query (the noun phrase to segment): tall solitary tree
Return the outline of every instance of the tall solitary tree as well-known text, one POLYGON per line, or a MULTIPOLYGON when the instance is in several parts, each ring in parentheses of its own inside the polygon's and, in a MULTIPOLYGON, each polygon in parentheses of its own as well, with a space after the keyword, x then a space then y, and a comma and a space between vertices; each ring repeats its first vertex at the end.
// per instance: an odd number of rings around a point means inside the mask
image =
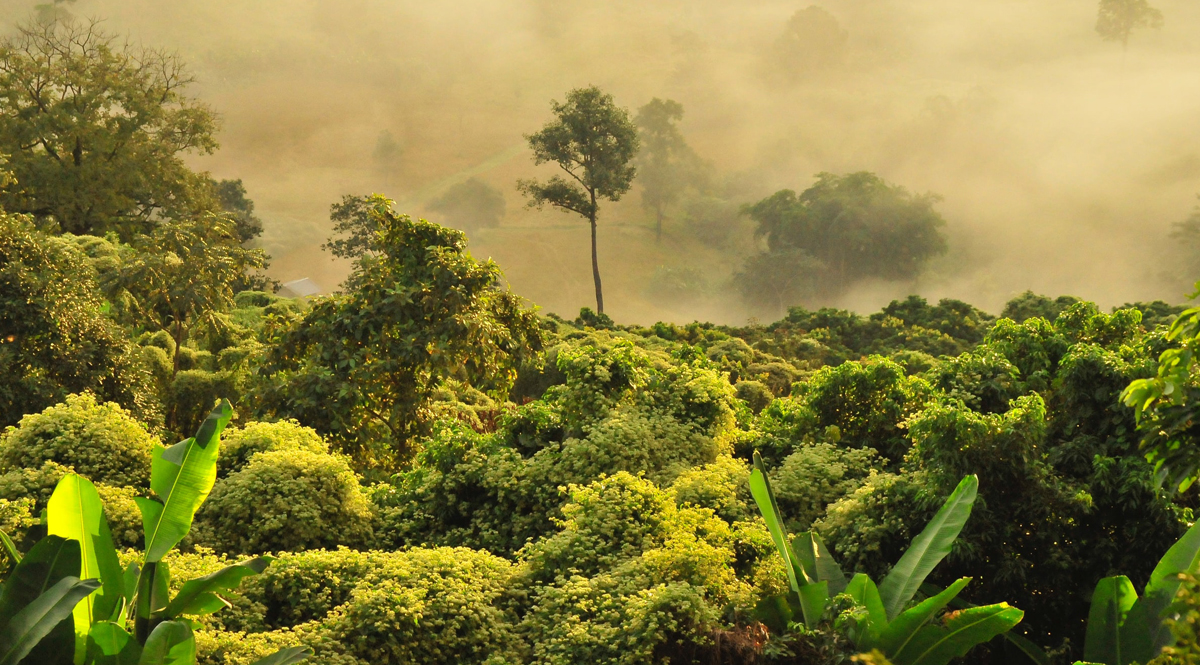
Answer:
POLYGON ((617 106, 611 96, 593 86, 570 91, 563 103, 552 101, 551 105, 555 118, 536 133, 527 136, 536 164, 555 162, 569 178, 556 175, 545 181, 525 180, 518 181, 518 189, 529 197, 529 206, 539 208, 546 204, 583 216, 590 223, 592 268, 598 312, 604 313, 603 298, 597 251, 597 233, 598 199, 617 201, 629 190, 636 171, 632 161, 639 148, 638 133, 626 110, 617 106))
POLYGON ((662 226, 666 209, 677 202, 687 186, 697 180, 700 166, 698 158, 687 144, 677 125, 683 116, 683 106, 675 101, 655 98, 639 109, 635 118, 641 144, 637 162, 639 179, 642 185, 642 205, 646 209, 654 212, 656 217, 656 241, 661 240, 662 226))
POLYGON ((1106 41, 1116 41, 1121 43, 1123 48, 1127 48, 1130 35, 1135 29, 1146 28, 1159 29, 1163 24, 1163 15, 1159 10, 1150 6, 1146 0, 1100 0, 1095 31, 1106 41))

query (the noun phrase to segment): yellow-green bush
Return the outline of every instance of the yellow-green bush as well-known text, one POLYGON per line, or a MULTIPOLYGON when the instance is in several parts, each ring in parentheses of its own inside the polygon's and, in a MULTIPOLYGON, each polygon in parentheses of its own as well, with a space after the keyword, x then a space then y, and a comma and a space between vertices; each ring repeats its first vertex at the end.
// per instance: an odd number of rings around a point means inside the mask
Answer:
MULTIPOLYGON (((459 548, 417 549, 401 552, 312 551, 280 555, 262 574, 246 579, 234 607, 215 614, 210 628, 197 632, 202 664, 242 665, 281 646, 303 643, 317 650, 312 662, 327 665, 362 665, 382 663, 472 664, 512 662, 521 645, 504 598, 512 579, 513 563, 487 553, 459 548)), ((186 567, 189 575, 228 562, 209 555, 170 558, 171 568, 186 567)))
POLYGON ((752 517, 748 481, 750 473, 747 463, 724 454, 711 464, 695 467, 679 475, 670 487, 677 505, 707 508, 728 522, 743 520, 752 517))
POLYGON ((272 551, 288 551, 362 544, 369 538, 371 517, 368 503, 357 478, 342 458, 306 450, 291 449, 255 454, 245 468, 219 481, 197 516, 195 534, 196 542, 226 553, 254 553, 272 551))
POLYGON ((860 485, 872 470, 882 466, 883 460, 871 448, 857 449, 842 448, 828 443, 815 443, 797 446, 794 452, 786 458, 779 467, 770 471, 772 486, 781 511, 788 523, 789 530, 796 533, 808 530, 812 522, 824 515, 825 507, 837 501, 860 485))
POLYGON ((24 416, 17 427, 8 429, 0 438, 0 469, 7 471, 18 469, 38 469, 50 461, 66 466, 95 482, 119 487, 124 486, 144 487, 148 485, 151 453, 156 440, 130 414, 115 403, 98 403, 94 396, 85 393, 68 396, 64 403, 49 407, 40 413, 24 416))
POLYGON ((230 427, 222 433, 221 450, 218 460, 218 476, 222 478, 245 467, 251 457, 257 453, 280 450, 304 450, 315 453, 329 453, 329 446, 315 430, 301 425, 293 419, 275 422, 251 422, 242 427, 230 427))
POLYGON ((143 525, 140 511, 134 499, 143 493, 131 487, 118 488, 96 483, 95 487, 104 505, 104 513, 109 525, 114 544, 117 548, 136 547, 143 547, 143 525))
POLYGON ((418 549, 385 557, 381 566, 370 574, 355 588, 347 602, 334 610, 317 631, 320 636, 338 645, 337 649, 366 663, 421 663, 425 665, 449 665, 499 662, 516 651, 518 644, 511 617, 500 606, 511 576, 511 563, 485 552, 463 549, 440 548, 432 550, 418 549))

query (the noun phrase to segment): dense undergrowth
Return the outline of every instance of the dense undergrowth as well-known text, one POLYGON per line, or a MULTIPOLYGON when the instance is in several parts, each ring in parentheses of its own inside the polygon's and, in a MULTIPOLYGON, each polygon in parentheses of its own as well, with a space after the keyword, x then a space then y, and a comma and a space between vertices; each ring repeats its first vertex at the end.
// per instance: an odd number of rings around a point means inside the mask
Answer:
MULTIPOLYGON (((59 479, 73 471, 95 482, 119 548, 145 546, 135 497, 146 496, 153 445, 183 436, 220 396, 237 401, 235 424, 223 436, 215 486, 180 551, 167 557, 175 581, 210 573, 246 555, 272 553, 278 558, 261 574, 247 579, 227 610, 199 619, 200 663, 242 664, 292 643, 312 646, 318 663, 844 663, 858 652, 844 630, 845 596, 834 598, 823 621, 781 635, 759 624, 759 602, 788 590, 783 564, 749 492, 750 455, 760 451, 789 531, 818 534, 844 569, 881 578, 965 475, 978 475, 978 501, 951 553, 928 579, 937 586, 972 577, 962 599, 975 604, 1007 602, 1025 612, 1016 631, 1064 663, 1082 655, 1092 587, 1118 571, 1141 587, 1160 557, 1193 521, 1194 492, 1171 496, 1157 487, 1153 466, 1140 454, 1138 425, 1119 397, 1131 381, 1154 376, 1175 309, 1157 302, 1102 312, 1089 302, 1023 295, 996 318, 960 302, 908 298, 866 318, 846 311, 793 309, 780 323, 739 328, 704 324, 621 326, 586 309, 576 321, 542 317, 531 353, 510 353, 511 373, 449 371, 411 412, 406 454, 382 465, 374 443, 328 436, 311 408, 272 408, 255 398, 272 391, 268 349, 323 305, 243 291, 215 327, 177 345, 171 335, 143 328, 112 344, 128 371, 91 383, 32 376, 8 363, 3 376, 10 428, 0 441, 0 518, 22 548, 37 539, 39 516, 59 479)), ((54 240, 25 230, 26 246, 48 254, 106 256, 101 240, 54 240)), ((1016 662, 1024 657, 1004 640, 971 651, 972 662, 1016 662)), ((311 361, 284 382, 313 382, 311 361)), ((84 281, 72 287, 101 303, 99 287, 84 281)), ((123 330, 111 315, 94 314, 94 325, 123 330)), ((4 282, 6 297, 29 286, 4 282)))

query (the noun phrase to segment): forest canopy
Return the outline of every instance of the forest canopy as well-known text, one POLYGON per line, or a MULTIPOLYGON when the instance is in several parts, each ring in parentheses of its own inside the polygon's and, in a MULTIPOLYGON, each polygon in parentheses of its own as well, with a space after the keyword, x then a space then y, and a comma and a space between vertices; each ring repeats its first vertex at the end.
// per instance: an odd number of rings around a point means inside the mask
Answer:
MULTIPOLYGON (((74 15, 72 0, 54 0, 0 43, 0 301, 0 665, 578 665, 949 665, 1187 665, 1200 661, 1200 527, 1195 518, 1200 467, 1200 308, 1153 299, 1105 308, 1083 296, 1015 291, 991 306, 909 293, 958 260, 960 206, 899 183, 912 182, 848 149, 796 190, 762 171, 723 172, 713 142, 691 139, 694 114, 673 97, 690 80, 687 62, 677 67, 678 88, 635 101, 623 85, 573 87, 530 122, 523 143, 444 179, 431 167, 414 190, 397 184, 417 156, 415 132, 373 128, 359 155, 398 196, 346 192, 334 176, 323 251, 283 260, 348 267, 337 287, 284 290, 269 272, 269 237, 281 224, 241 174, 213 176, 190 161, 217 150, 218 114, 189 91, 194 81, 181 56, 124 39, 74 15), (588 236, 595 304, 564 317, 529 300, 474 241, 511 232, 506 190, 570 215, 534 230, 588 236), (610 283, 639 281, 640 295, 666 309, 734 300, 764 318, 732 323, 627 320, 614 305, 631 291, 602 291, 601 257, 610 283), (689 260, 682 247, 719 254, 720 267, 689 260), (880 307, 833 306, 872 290, 880 307), (647 263, 644 281, 616 267, 647 263), (504 185, 493 168, 520 162, 504 185)), ((785 13, 754 60, 767 84, 800 96, 856 65, 855 24, 817 5, 785 13)), ((1123 45, 1163 16, 1143 1, 1101 0, 1096 32, 1123 45)), ((1183 253, 1200 238, 1198 213, 1171 227, 1183 253)), ((694 55, 692 36, 681 35, 671 47, 694 55)), ((549 250, 536 257, 543 266, 568 259, 549 250)), ((1179 257, 1178 282, 1199 265, 1179 257)))

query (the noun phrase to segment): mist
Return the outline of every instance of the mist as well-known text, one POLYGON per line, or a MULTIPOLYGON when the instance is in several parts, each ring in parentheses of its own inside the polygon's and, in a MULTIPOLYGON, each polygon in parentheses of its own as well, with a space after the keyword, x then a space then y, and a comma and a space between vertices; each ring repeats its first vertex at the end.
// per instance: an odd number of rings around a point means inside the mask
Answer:
MULTIPOLYGON (((513 289, 544 309, 570 318, 593 302, 586 223, 554 210, 527 210, 514 182, 550 171, 533 165, 523 138, 550 119, 549 102, 575 87, 597 84, 631 112, 654 97, 675 99, 686 108, 681 129, 696 152, 711 163, 730 200, 747 204, 784 187, 802 191, 818 172, 872 171, 913 191, 939 193, 950 249, 917 282, 865 284, 829 304, 866 312, 908 293, 961 299, 994 313, 1020 291, 1077 295, 1108 307, 1135 300, 1181 300, 1194 276, 1172 270, 1170 226, 1188 216, 1200 188, 1200 40, 1200 6, 1181 0, 1154 0, 1165 26, 1134 33, 1127 49, 1097 37, 1095 2, 830 0, 816 3, 834 17, 847 36, 837 58, 796 77, 782 76, 772 54, 789 18, 812 2, 504 0, 452 0, 437 3, 357 0, 221 1, 80 0, 66 7, 77 16, 104 18, 108 30, 148 45, 178 50, 198 79, 191 92, 221 114, 220 151, 188 162, 218 178, 242 178, 264 224, 263 246, 274 256, 272 275, 283 281, 309 277, 331 292, 350 270, 318 247, 329 233, 328 206, 346 194, 382 193, 396 200, 401 211, 445 222, 431 206, 449 187, 474 177, 502 191, 506 206, 498 225, 469 233, 472 254, 498 261, 513 289)), ((717 292, 755 245, 752 225, 743 219, 724 248, 707 247, 669 223, 661 243, 654 242, 653 215, 641 208, 637 185, 621 202, 601 207, 599 252, 609 314, 621 322, 709 320, 740 324, 753 314, 722 295, 688 302, 664 302, 645 292, 647 282, 661 268, 698 268, 717 292)), ((33 10, 30 3, 1 3, 9 27, 33 10)))

